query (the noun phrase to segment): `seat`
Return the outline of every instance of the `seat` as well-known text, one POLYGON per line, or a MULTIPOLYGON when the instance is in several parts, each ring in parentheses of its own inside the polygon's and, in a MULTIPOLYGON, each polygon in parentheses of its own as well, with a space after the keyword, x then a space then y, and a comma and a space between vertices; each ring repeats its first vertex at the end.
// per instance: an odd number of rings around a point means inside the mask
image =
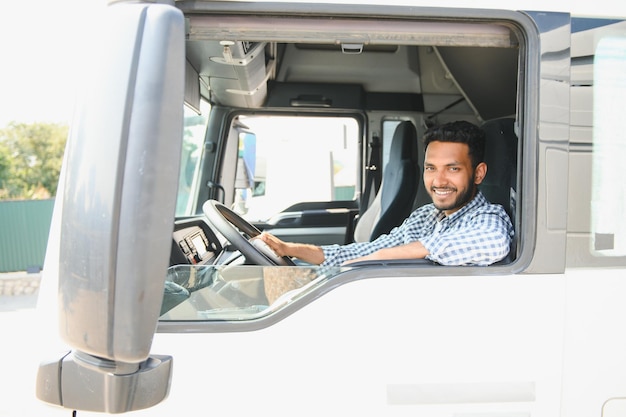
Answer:
POLYGON ((489 202, 502 205, 509 215, 512 221, 514 221, 516 201, 517 175, 517 163, 518 139, 514 130, 514 118, 502 118, 485 122, 482 127, 486 134, 485 153, 485 161, 487 165, 487 175, 478 187, 489 202))
MULTIPOLYGON (((487 175, 478 187, 489 202, 502 205, 516 228, 515 223, 517 196, 517 169, 518 139, 514 129, 515 120, 511 118, 501 118, 485 122, 482 127, 486 134, 485 155, 485 161, 487 165, 487 175)), ((497 264, 510 263, 516 258, 516 238, 514 237, 509 255, 497 264)))
POLYGON ((389 154, 389 160, 384 169, 380 188, 371 205, 360 215, 354 231, 354 241, 359 242, 372 241, 382 234, 388 233, 391 229, 399 225, 412 211, 419 184, 419 173, 417 133, 414 125, 409 121, 404 121, 397 126, 393 136, 389 154))

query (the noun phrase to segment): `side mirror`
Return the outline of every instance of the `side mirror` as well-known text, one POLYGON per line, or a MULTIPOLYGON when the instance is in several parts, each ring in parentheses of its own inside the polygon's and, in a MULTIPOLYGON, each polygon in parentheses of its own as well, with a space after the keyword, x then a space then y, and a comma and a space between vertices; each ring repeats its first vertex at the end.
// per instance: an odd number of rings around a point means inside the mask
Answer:
POLYGON ((56 358, 40 366, 37 384, 37 396, 42 400, 73 409, 117 413, 150 407, 167 397, 171 375, 172 358, 164 356, 150 356, 150 350, 160 311, 171 241, 168 237, 173 229, 181 143, 182 139, 185 61, 184 52, 184 18, 179 9, 165 4, 118 2, 108 6, 104 17, 105 29, 93 34, 103 41, 93 46, 98 58, 89 67, 94 73, 73 124, 65 159, 63 195, 59 196, 62 206, 58 277, 59 330, 62 337, 74 350, 60 358, 56 358))

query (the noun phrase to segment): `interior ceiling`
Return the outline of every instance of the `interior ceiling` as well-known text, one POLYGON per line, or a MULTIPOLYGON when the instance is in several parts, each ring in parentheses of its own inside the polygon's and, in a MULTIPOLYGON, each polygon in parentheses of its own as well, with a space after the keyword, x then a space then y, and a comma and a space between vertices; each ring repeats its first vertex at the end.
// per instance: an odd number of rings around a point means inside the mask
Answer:
POLYGON ((383 92, 420 93, 419 71, 417 66, 418 62, 416 48, 410 48, 406 46, 395 46, 391 52, 377 50, 371 51, 366 46, 361 54, 347 54, 337 50, 322 49, 314 50, 298 48, 291 44, 286 47, 285 57, 280 64, 276 81, 287 82, 331 83, 360 84, 367 92, 383 92))
MULTIPOLYGON (((515 114, 517 87, 518 48, 490 48, 445 46, 436 48, 441 60, 426 62, 418 52, 419 47, 403 46, 390 46, 368 49, 366 44, 362 53, 343 53, 338 45, 304 45, 288 44, 275 48, 265 47, 265 66, 258 66, 259 75, 252 73, 254 66, 229 65, 224 62, 224 46, 216 41, 187 41, 188 60, 198 72, 205 85, 210 87, 213 99, 226 105, 246 107, 261 107, 265 101, 266 81, 300 84, 344 84, 359 85, 367 92, 377 92, 421 94, 423 77, 429 82, 437 77, 448 80, 448 84, 452 84, 446 76, 446 69, 484 120, 515 114), (276 66, 275 73, 267 74, 271 65, 275 61, 276 66), (260 91, 254 91, 260 82, 260 91)), ((441 89, 429 93, 449 94, 459 91, 455 88, 428 84, 430 89, 441 89)))

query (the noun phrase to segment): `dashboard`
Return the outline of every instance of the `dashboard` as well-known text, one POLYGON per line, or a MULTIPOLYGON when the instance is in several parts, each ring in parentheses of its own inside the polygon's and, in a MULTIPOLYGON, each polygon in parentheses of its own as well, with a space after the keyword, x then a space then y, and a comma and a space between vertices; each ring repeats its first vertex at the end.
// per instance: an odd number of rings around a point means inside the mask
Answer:
POLYGON ((183 264, 207 264, 213 262, 222 249, 222 245, 217 237, 210 227, 201 219, 190 219, 176 222, 172 236, 173 238, 170 260, 170 265, 183 264))

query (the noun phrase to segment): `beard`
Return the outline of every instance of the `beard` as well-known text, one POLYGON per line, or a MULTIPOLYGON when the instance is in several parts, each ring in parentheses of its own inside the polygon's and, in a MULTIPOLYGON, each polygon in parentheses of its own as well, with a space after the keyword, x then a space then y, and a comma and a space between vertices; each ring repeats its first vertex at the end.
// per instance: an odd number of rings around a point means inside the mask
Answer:
POLYGON ((477 190, 477 187, 475 183, 475 177, 473 174, 466 187, 463 192, 457 195, 454 201, 450 203, 444 204, 438 204, 433 196, 435 189, 450 190, 457 193, 458 189, 457 188, 443 187, 431 187, 430 189, 431 197, 436 208, 443 211, 457 210, 465 205, 474 198, 477 190))

